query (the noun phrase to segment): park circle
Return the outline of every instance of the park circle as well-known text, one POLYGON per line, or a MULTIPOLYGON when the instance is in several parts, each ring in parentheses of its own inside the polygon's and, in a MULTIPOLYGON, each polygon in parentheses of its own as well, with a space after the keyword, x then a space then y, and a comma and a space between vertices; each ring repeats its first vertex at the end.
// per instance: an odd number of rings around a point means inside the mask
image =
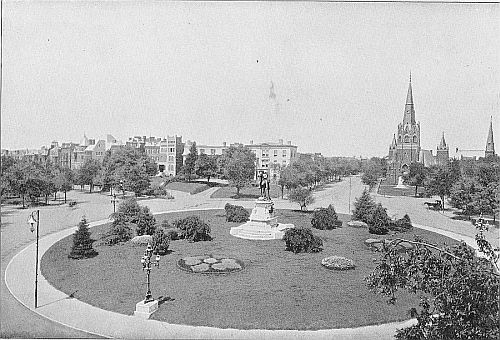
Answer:
MULTIPOLYGON (((163 219, 173 220, 195 215, 207 222, 211 228, 212 241, 192 242, 185 240, 171 241, 168 254, 161 258, 159 267, 151 268, 151 288, 154 298, 168 298, 152 316, 154 320, 177 324, 223 328, 276 330, 281 329, 312 330, 355 327, 407 320, 407 310, 418 305, 418 296, 401 292, 396 305, 387 304, 385 297, 368 290, 364 279, 373 269, 380 254, 367 248, 363 242, 370 236, 367 229, 346 226, 350 216, 339 214, 339 218, 344 221, 343 227, 332 230, 319 230, 313 229, 313 233, 323 239, 323 252, 295 254, 286 250, 285 242, 281 240, 255 241, 234 237, 229 234, 230 228, 240 224, 226 221, 223 209, 176 212, 156 215, 159 224, 163 219), (236 275, 198 275, 191 270, 180 270, 180 260, 198 256, 205 257, 201 262, 212 266, 223 259, 233 259, 244 266, 236 275), (321 264, 321 260, 331 255, 347 256, 356 263, 356 269, 344 271, 326 270, 321 264)), ((127 243, 114 246, 94 245, 99 255, 93 258, 82 260, 70 260, 67 255, 71 249, 72 239, 71 235, 54 244, 44 255, 41 262, 41 270, 47 281, 57 289, 81 301, 102 309, 132 316, 136 303, 144 298, 146 276, 139 261, 145 248, 127 243)), ((292 223, 298 226, 310 227, 311 214, 288 210, 276 210, 280 223, 292 223)), ((429 240, 445 241, 449 244, 454 240, 432 233, 417 229, 403 236, 411 239, 416 232, 429 240)), ((109 223, 91 228, 92 238, 97 239, 109 230, 109 223)))

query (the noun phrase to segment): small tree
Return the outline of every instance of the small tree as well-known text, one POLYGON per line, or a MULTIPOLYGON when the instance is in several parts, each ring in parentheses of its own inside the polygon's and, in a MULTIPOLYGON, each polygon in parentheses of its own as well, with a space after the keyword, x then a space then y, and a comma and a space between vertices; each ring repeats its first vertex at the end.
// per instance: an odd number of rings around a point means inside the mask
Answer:
POLYGON ((444 166, 436 167, 431 169, 429 179, 426 184, 426 188, 428 192, 432 194, 437 195, 441 198, 443 210, 444 210, 445 196, 449 196, 451 188, 454 182, 454 176, 452 173, 449 165, 444 166))
POLYGON ((292 189, 288 197, 291 202, 299 203, 301 211, 302 210, 306 210, 307 206, 308 205, 313 204, 315 200, 312 194, 312 190, 308 188, 300 187, 301 188, 292 189))
POLYGON ((389 225, 391 222, 391 220, 387 214, 386 210, 379 202, 370 212, 367 217, 367 221, 366 222, 369 226, 369 232, 371 233, 380 235, 387 234, 389 225))
POLYGON ((409 183, 414 186, 415 186, 415 196, 417 196, 419 186, 423 186, 427 177, 427 168, 421 163, 417 162, 415 163, 411 163, 409 169, 409 183))
POLYGON ((370 195, 369 191, 364 190, 361 196, 357 198, 354 204, 355 209, 353 211, 353 219, 361 221, 368 223, 368 216, 371 212, 376 206, 376 205, 373 199, 370 195))
POLYGON ((186 157, 184 164, 182 168, 182 172, 186 177, 188 181, 190 181, 193 174, 194 175, 196 162, 198 158, 198 153, 197 149, 196 144, 194 141, 190 147, 188 155, 186 157))
POLYGON ((286 250, 291 251, 295 253, 308 252, 321 252, 323 244, 322 239, 317 236, 313 235, 311 229, 307 228, 300 228, 294 228, 286 229, 283 239, 286 245, 286 250))
POLYGON ((173 223, 175 227, 181 230, 184 238, 185 238, 192 242, 203 241, 210 241, 213 239, 210 235, 211 230, 209 225, 197 216, 188 216, 188 217, 174 221, 173 223))
POLYGON ((143 206, 134 222, 137 226, 136 228, 136 232, 138 236, 145 235, 154 235, 156 228, 156 222, 155 218, 148 207, 143 206))
POLYGON ((160 255, 164 255, 167 253, 170 243, 170 238, 163 228, 157 228, 152 236, 153 243, 152 245, 154 252, 160 255))
POLYGON ((325 230, 329 230, 337 228, 342 226, 342 222, 338 220, 338 217, 333 206, 331 204, 326 208, 320 208, 315 210, 313 216, 311 220, 311 226, 316 229, 325 230))
POLYGON ((237 191, 236 195, 239 196, 241 188, 246 187, 254 177, 256 157, 252 151, 246 147, 240 145, 236 147, 232 146, 226 150, 226 153, 224 157, 224 175, 229 181, 230 186, 234 186, 237 191))
POLYGON ((85 217, 83 217, 79 224, 78 228, 73 237, 73 245, 70 253, 68 258, 77 259, 81 259, 93 257, 98 254, 92 247, 94 240, 90 238, 90 232, 88 228, 88 223, 85 217))

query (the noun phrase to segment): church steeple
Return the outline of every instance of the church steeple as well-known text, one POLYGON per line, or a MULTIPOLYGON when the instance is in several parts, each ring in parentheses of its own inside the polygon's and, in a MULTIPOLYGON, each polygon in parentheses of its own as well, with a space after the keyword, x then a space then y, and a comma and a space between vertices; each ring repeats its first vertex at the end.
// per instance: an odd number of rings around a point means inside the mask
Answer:
POLYGON ((415 119, 415 115, 413 99, 412 90, 411 75, 411 71, 410 73, 410 77, 409 84, 406 101, 403 121, 403 125, 409 124, 412 125, 416 123, 415 119))
POLYGON ((442 136, 440 143, 438 147, 438 149, 446 149, 447 147, 445 140, 444 133, 443 131, 442 136))
POLYGON ((494 143, 493 136, 492 119, 492 115, 490 118, 490 125, 487 140, 485 152, 485 157, 489 157, 490 156, 495 155, 494 143))

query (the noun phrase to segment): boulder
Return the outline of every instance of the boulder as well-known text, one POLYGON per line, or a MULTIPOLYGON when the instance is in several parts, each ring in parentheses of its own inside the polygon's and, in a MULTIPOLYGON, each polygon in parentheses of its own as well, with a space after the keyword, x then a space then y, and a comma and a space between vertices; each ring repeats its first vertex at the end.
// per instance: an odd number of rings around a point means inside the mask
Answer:
POLYGON ((133 238, 132 238, 130 242, 134 245, 147 245, 148 243, 152 244, 152 236, 150 235, 142 235, 140 236, 136 236, 133 238))
POLYGON ((367 228, 368 226, 365 222, 359 221, 350 221, 346 223, 348 224, 347 225, 351 227, 360 228, 367 228))

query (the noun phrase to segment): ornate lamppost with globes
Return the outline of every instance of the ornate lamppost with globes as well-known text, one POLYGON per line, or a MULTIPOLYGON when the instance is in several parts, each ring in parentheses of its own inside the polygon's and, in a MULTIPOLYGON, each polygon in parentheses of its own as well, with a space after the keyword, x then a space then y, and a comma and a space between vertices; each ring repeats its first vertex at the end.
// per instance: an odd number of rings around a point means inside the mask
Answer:
POLYGON ((27 221, 30 226, 30 231, 33 232, 35 231, 35 223, 36 225, 36 256, 35 277, 35 281, 34 300, 34 304, 35 310, 38 306, 37 301, 38 290, 37 285, 38 287, 38 269, 39 247, 39 221, 40 217, 39 210, 37 210, 32 212, 29 216, 27 221))
POLYGON ((155 260, 150 260, 153 255, 153 249, 150 243, 148 243, 147 247, 142 258, 141 257, 141 262, 143 266, 143 271, 146 270, 147 274, 147 291, 146 296, 144 301, 145 305, 146 303, 154 301, 150 288, 150 273, 153 265, 154 266, 159 267, 160 255, 156 254, 155 260))

